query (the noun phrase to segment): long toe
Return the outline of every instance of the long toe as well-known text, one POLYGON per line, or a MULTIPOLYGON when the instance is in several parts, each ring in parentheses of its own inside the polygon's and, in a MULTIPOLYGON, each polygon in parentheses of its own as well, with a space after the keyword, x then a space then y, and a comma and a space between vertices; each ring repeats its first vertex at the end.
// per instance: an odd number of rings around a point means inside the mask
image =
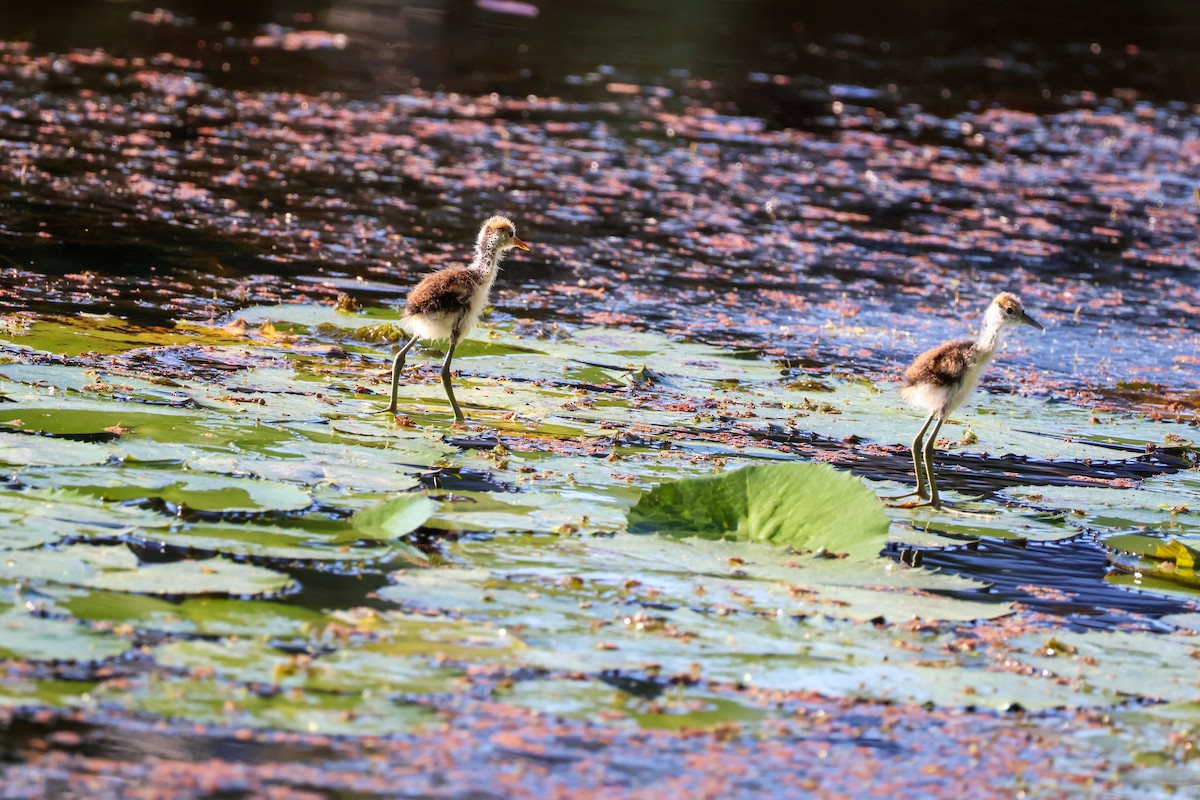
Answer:
POLYGON ((912 509, 926 507, 930 507, 936 510, 940 507, 932 501, 927 499, 921 499, 919 498, 908 502, 898 503, 885 503, 888 507, 900 509, 912 509))
POLYGON ((910 497, 919 497, 923 496, 920 492, 915 490, 897 495, 878 495, 879 499, 885 501, 892 501, 899 500, 910 497))

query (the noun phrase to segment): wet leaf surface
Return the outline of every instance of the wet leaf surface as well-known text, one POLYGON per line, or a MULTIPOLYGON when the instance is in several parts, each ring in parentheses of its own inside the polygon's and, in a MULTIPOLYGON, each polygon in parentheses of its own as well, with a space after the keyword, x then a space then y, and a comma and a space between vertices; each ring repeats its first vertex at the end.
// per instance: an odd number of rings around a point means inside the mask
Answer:
POLYGON ((663 535, 677 534, 724 537, 786 545, 799 551, 824 550, 836 555, 853 555, 863 559, 876 558, 886 538, 889 522, 877 500, 857 479, 823 464, 755 465, 719 477, 690 479, 660 484, 641 498, 629 513, 629 530, 639 533, 663 535))

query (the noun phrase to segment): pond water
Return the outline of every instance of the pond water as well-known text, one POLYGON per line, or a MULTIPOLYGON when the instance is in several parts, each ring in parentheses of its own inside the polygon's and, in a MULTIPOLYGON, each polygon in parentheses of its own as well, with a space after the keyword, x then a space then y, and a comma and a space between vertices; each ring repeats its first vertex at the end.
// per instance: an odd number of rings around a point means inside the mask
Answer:
MULTIPOLYGON (((874 482, 903 480, 916 419, 887 398, 912 355, 950 336, 969 335, 997 291, 1016 291, 1048 333, 1015 332, 984 381, 979 414, 947 460, 949 489, 982 496, 974 523, 896 513, 894 555, 942 536, 922 557, 946 582, 920 587, 961 603, 1020 603, 1021 624, 1039 630, 1185 633, 1195 627, 1159 618, 1193 610, 1188 586, 1143 593, 1114 578, 1102 540, 1109 532, 1196 535, 1196 427, 1200 414, 1200 58, 1193 49, 1200 11, 1166 0, 1129 4, 1058 3, 1053 11, 1018 3, 874 2, 810 9, 779 1, 533 3, 522 0, 181 2, 164 10, 145 3, 76 2, 66 12, 23 4, 0 19, 0 296, 10 408, 0 406, 12 472, 1 512, 29 523, 28 496, 77 505, 86 533, 53 529, 20 542, 52 553, 13 575, 49 575, 78 552, 87 570, 59 587, 0 582, 0 611, 31 602, 68 654, 85 645, 111 654, 68 674, 42 653, 17 653, 10 696, 48 706, 130 713, 82 720, 98 756, 114 757, 114 731, 160 712, 219 726, 233 685, 253 727, 382 733, 454 714, 500 738, 509 712, 448 697, 486 698, 587 720, 605 719, 611 687, 685 685, 621 661, 582 604, 655 612, 719 638, 703 620, 746 602, 758 651, 781 634, 757 629, 771 607, 750 588, 691 602, 651 554, 613 549, 662 594, 611 597, 605 552, 566 542, 562 555, 524 562, 565 530, 616 529, 643 486, 744 460, 828 460, 874 482), (383 426, 363 411, 386 362, 386 342, 345 332, 394 317, 410 284, 433 268, 461 260, 482 217, 508 213, 533 251, 509 258, 497 283, 488 336, 467 347, 460 367, 478 383, 479 405, 510 411, 485 430, 424 436, 383 426), (377 624, 401 639, 418 628, 395 609, 428 615, 470 680, 424 664, 394 683, 371 684, 383 649, 377 624), (495 625, 553 631, 614 667, 596 673, 547 661, 534 634, 512 673, 500 674, 495 625), (395 489, 427 488, 445 506, 400 545, 358 516, 395 489), (235 596, 218 609, 188 598, 192 555, 219 555, 224 566, 203 574, 235 596), (332 660, 354 636, 372 640, 323 685, 302 659, 332 660), (508 397, 535 386, 556 408, 523 429, 531 411, 508 397), (354 697, 384 687, 403 696, 383 711, 354 697), (340 294, 368 309, 353 325, 330 308, 340 294), (246 580, 274 599, 250 612, 239 605, 246 580), (637 357, 653 368, 622 382, 611 363, 637 357), (332 692, 317 710, 285 689, 332 692), (442 582, 443 564, 473 567, 464 582, 442 582), (15 429, 45 434, 44 453, 20 443, 15 429), (551 682, 592 681, 558 698, 551 682), (224 684, 195 686, 214 662, 224 684), (400 476, 400 487, 380 481, 379 462, 400 476), (456 608, 421 606, 440 591, 456 608), (101 519, 89 501, 129 519, 101 519)), ((738 657, 699 648, 714 663, 711 692, 662 703, 705 709, 696 720, 778 723, 765 695, 746 700, 738 657)), ((5 726, 3 754, 20 758, 50 731, 78 735, 73 726, 24 716, 5 726)), ((629 691, 619 714, 652 728, 666 712, 629 691)), ((871 700, 965 705, 952 685, 942 694, 868 694, 871 700)), ((869 621, 871 604, 833 581, 822 589, 869 621)), ((575 751, 598 731, 570 729, 538 739, 575 751)), ((1086 708, 1077 695, 1024 699, 1023 708, 1086 708)), ((428 368, 409 399, 437 408, 438 389, 428 368)), ((296 752, 340 758, 342 744, 300 742, 296 752)), ((235 762, 236 738, 223 729, 207 743, 235 762)), ((985 620, 979 639, 1026 636, 985 620)), ((870 741, 849 722, 828 741, 870 741)), ((936 720, 953 738, 972 722, 953 716, 936 720)), ((765 669, 764 694, 796 679, 765 669)), ((849 697, 856 675, 820 687, 849 697)), ((422 407, 414 430, 444 423, 422 407)), ((643 642, 646 659, 682 657, 643 642)), ((720 551, 722 569, 753 557, 720 551)))

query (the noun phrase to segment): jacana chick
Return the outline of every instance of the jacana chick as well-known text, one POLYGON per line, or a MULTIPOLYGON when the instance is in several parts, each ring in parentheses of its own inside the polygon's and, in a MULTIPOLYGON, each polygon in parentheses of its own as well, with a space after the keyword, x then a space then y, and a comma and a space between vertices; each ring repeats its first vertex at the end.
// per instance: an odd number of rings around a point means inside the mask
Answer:
POLYGON ((913 504, 941 507, 933 467, 933 452, 938 433, 947 416, 960 406, 973 389, 994 355, 1004 328, 1020 325, 1028 325, 1044 331, 1042 326, 1026 313, 1019 298, 1012 293, 1002 292, 996 296, 985 312, 981 331, 976 339, 967 338, 948 341, 919 355, 904 373, 904 387, 899 391, 908 404, 927 410, 929 414, 913 441, 911 449, 917 486, 916 491, 899 497, 915 495, 924 502, 913 504), (931 423, 934 427, 925 438, 931 423))
POLYGON ((434 272, 422 279, 409 293, 400 325, 413 336, 395 355, 392 367, 390 405, 380 413, 397 413, 397 398, 400 376, 405 364, 406 353, 419 341, 448 341, 448 347, 441 371, 441 379, 457 422, 462 424, 465 419, 453 392, 451 377, 451 363, 455 349, 477 320, 486 305, 502 259, 510 249, 530 250, 529 246, 517 236, 513 222, 504 216, 493 216, 484 222, 478 233, 473 259, 468 265, 447 267, 434 272))

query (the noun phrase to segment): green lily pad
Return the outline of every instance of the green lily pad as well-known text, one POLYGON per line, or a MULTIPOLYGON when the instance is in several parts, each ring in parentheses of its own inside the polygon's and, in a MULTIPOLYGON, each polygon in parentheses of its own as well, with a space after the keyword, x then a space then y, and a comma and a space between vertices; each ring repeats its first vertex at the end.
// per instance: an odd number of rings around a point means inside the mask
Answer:
POLYGON ((35 616, 19 606, 0 614, 0 659, 18 659, 36 661, 60 661, 89 662, 100 661, 120 655, 132 646, 128 640, 106 633, 96 631, 76 621, 35 616))
POLYGON ((105 445, 0 431, 0 463, 11 465, 32 465, 55 466, 104 464, 114 457, 117 451, 113 447, 105 445))
POLYGON ((379 505, 359 511, 351 518, 351 523, 354 528, 366 535, 386 539, 398 538, 411 532, 421 525, 433 514, 437 507, 436 502, 420 494, 408 494, 399 496, 379 505))
POLYGON ((640 533, 697 534, 702 536, 729 537, 783 544, 806 549, 822 548, 860 558, 877 557, 886 537, 889 523, 878 500, 857 478, 826 465, 795 463, 783 465, 752 466, 712 478, 687 479, 657 486, 629 512, 629 530, 640 533))
POLYGON ((439 507, 437 512, 425 525, 429 528, 460 531, 514 531, 547 532, 614 531, 624 527, 628 502, 611 494, 586 491, 577 486, 568 491, 538 491, 533 488, 519 493, 503 494, 465 491, 456 493, 439 507))
POLYGON ((71 356, 92 352, 102 354, 119 353, 143 347, 170 345, 193 341, 195 337, 190 337, 169 329, 155 328, 140 328, 123 319, 108 315, 83 314, 76 317, 46 318, 35 322, 23 330, 7 334, 3 338, 11 343, 41 351, 71 356))
POLYGON ((278 523, 240 522, 198 522, 174 525, 168 529, 136 531, 129 537, 139 542, 174 546, 229 555, 298 561, 326 561, 360 562, 388 557, 402 551, 414 556, 420 555, 415 549, 408 550, 402 543, 390 542, 386 545, 363 543, 364 534, 346 521, 314 514, 300 517, 290 517, 278 523))
POLYGON ((223 680, 190 677, 147 680, 112 687, 104 683, 96 689, 95 696, 102 702, 117 704, 131 711, 156 714, 168 718, 228 726, 286 730, 315 734, 358 736, 371 735, 393 735, 436 720, 431 709, 369 695, 296 690, 274 693, 223 680))
POLYGON ((651 730, 701 729, 728 723, 753 723, 768 717, 768 711, 745 701, 694 688, 673 688, 652 699, 642 698, 622 691, 598 680, 521 681, 495 698, 502 702, 565 718, 592 720, 602 717, 609 723, 651 730))
POLYGON ((0 578, 12 580, 39 580, 116 591, 163 595, 209 594, 260 595, 275 593, 290 586, 292 580, 286 575, 261 567, 233 562, 220 558, 197 561, 190 560, 152 564, 140 564, 132 552, 124 546, 93 546, 79 544, 52 550, 28 550, 0 552, 0 578))
POLYGON ((154 648, 153 656, 161 666, 190 671, 198 669, 211 670, 218 676, 239 682, 340 693, 373 693, 383 697, 397 692, 423 694, 446 692, 462 675, 456 670, 430 665, 428 659, 346 647, 318 658, 297 658, 259 641, 248 640, 213 642, 194 640, 173 642, 154 648))
POLYGON ((69 708, 90 704, 92 694, 98 684, 92 681, 83 681, 48 679, 29 679, 0 675, 0 707, 32 707, 69 708))
POLYGON ((5 530, 4 543, 12 549, 54 541, 68 535, 81 536, 93 534, 111 536, 138 528, 154 528, 168 526, 170 520, 150 510, 126 505, 107 503, 93 495, 68 489, 50 489, 0 490, 0 508, 7 516, 0 519, 12 523, 12 530, 5 530))
POLYGON ((1012 643, 1023 662, 1092 689, 1169 702, 1200 702, 1200 687, 1195 668, 1195 657, 1198 649, 1195 637, 1190 635, 1118 631, 1078 633, 1054 630, 1053 634, 1032 634, 1012 643))
POLYGON ((96 475, 102 479, 90 484, 81 483, 73 487, 75 491, 93 494, 111 502, 158 498, 177 506, 200 511, 232 512, 299 511, 312 505, 311 495, 304 489, 290 484, 174 470, 119 469, 96 475))
POLYGON ((190 596, 177 603, 148 595, 71 587, 46 587, 42 592, 53 599, 55 606, 82 620, 127 625, 142 630, 190 635, 299 638, 312 635, 328 622, 330 618, 320 612, 261 598, 248 600, 226 597, 190 596))

